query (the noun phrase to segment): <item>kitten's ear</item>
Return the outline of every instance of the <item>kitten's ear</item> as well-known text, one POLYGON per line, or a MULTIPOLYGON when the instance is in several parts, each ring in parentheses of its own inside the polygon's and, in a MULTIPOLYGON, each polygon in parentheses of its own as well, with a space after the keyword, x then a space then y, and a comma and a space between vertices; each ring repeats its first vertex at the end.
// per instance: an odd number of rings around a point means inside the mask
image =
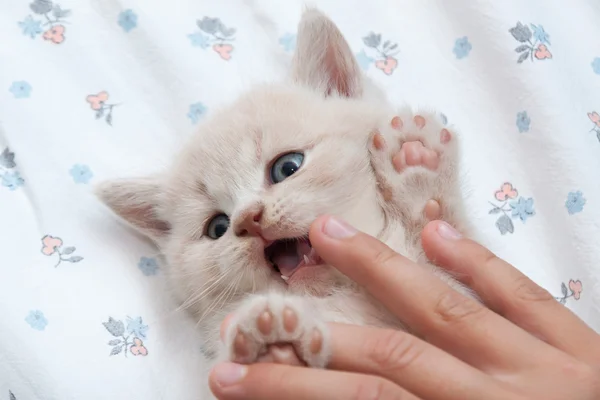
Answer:
POLYGON ((361 97, 363 88, 361 73, 357 62, 348 44, 335 24, 317 9, 308 9, 303 15, 299 24, 297 37, 296 48, 292 64, 292 78, 297 82, 322 92, 326 95, 334 93, 344 97, 361 97))
POLYGON ((164 193, 158 179, 146 178, 144 179, 118 179, 100 183, 95 189, 96 196, 117 214, 138 230, 155 241, 157 242, 169 232, 170 226, 168 222, 162 219, 160 215, 160 210, 163 206, 164 200, 164 193))

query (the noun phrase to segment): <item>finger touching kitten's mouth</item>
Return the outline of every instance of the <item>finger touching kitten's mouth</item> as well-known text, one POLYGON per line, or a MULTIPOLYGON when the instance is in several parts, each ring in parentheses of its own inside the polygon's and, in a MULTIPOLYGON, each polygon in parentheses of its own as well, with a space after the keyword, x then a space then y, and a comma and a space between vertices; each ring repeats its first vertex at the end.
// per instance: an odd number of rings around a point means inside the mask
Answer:
POLYGON ((310 241, 307 237, 301 237, 299 238, 290 238, 277 240, 265 248, 265 259, 271 263, 274 269, 280 273, 283 280, 287 282, 298 270, 302 268, 316 266, 321 263, 321 259, 317 253, 312 247, 310 241))

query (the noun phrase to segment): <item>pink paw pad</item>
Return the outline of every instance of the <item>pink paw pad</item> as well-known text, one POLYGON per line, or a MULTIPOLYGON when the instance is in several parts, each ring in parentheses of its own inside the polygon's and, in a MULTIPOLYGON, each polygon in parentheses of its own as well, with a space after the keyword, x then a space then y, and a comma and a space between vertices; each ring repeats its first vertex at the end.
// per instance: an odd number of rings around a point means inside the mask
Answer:
POLYGON ((402 129, 403 125, 403 121, 397 116, 395 116, 391 121, 391 125, 394 129, 398 130, 402 129))
POLYGON ((373 146, 374 146, 376 150, 383 150, 385 146, 385 140, 382 135, 378 132, 376 132, 373 136, 372 142, 373 140, 373 146))
POLYGON ((422 166, 431 170, 437 169, 439 162, 439 155, 433 150, 427 148, 419 141, 414 141, 412 142, 407 142, 403 144, 399 152, 392 157, 392 162, 394 167, 397 172, 401 172, 404 168, 412 166, 422 166))
POLYGON ((419 115, 416 115, 413 119, 413 120, 415 124, 419 129, 423 129, 425 127, 426 123, 426 121, 424 117, 419 115))
POLYGON ((443 144, 447 144, 452 138, 452 137, 451 133, 445 128, 441 130, 440 135, 440 142, 443 144))

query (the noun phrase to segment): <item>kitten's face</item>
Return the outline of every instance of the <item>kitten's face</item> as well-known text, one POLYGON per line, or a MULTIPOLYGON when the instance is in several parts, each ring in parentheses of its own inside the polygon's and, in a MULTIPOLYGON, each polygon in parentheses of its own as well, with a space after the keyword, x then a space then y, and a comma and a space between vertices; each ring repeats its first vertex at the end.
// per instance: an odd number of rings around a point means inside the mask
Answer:
POLYGON ((378 234, 383 227, 383 215, 376 198, 376 185, 369 161, 366 145, 370 133, 379 120, 380 111, 359 100, 325 98, 300 87, 283 85, 261 88, 247 94, 236 103, 212 117, 201 129, 180 157, 168 176, 167 219, 172 227, 163 249, 178 285, 186 288, 187 298, 203 291, 218 293, 248 292, 271 287, 322 296, 348 283, 346 278, 314 256, 306 239, 310 225, 319 215, 332 214, 340 216, 358 228, 372 234, 378 234), (304 253, 308 256, 309 264, 318 266, 305 266, 304 253), (283 244, 283 239, 295 239, 283 244))
POLYGON ((157 242, 166 256, 175 288, 185 301, 184 306, 206 313, 223 305, 234 295, 271 288, 326 297, 340 287, 351 285, 350 281, 332 268, 324 265, 311 249, 306 239, 310 225, 319 215, 330 214, 340 216, 361 230, 374 235, 380 234, 384 226, 383 212, 378 205, 376 183, 369 161, 367 143, 370 133, 390 115, 382 95, 364 79, 349 47, 333 23, 316 10, 304 13, 300 24, 290 83, 259 88, 245 95, 232 105, 207 119, 167 173, 158 178, 111 181, 98 187, 99 197, 122 217, 157 242))

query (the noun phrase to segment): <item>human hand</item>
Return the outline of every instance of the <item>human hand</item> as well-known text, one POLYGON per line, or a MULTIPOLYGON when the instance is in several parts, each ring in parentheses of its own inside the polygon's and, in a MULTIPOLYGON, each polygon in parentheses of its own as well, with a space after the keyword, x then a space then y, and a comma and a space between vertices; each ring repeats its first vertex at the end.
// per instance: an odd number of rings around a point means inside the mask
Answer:
POLYGON ((332 357, 327 370, 275 364, 257 364, 246 366, 228 363, 218 365, 209 376, 211 389, 219 399, 338 399, 342 398, 456 400, 558 399, 591 400, 600 398, 600 336, 545 291, 513 267, 473 241, 463 238, 443 221, 428 223, 422 234, 423 247, 429 259, 451 272, 477 292, 488 308, 456 292, 430 273, 376 240, 330 217, 321 217, 311 226, 310 241, 323 259, 363 286, 401 320, 407 323, 421 339, 404 332, 378 328, 331 324, 332 357))

